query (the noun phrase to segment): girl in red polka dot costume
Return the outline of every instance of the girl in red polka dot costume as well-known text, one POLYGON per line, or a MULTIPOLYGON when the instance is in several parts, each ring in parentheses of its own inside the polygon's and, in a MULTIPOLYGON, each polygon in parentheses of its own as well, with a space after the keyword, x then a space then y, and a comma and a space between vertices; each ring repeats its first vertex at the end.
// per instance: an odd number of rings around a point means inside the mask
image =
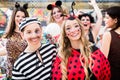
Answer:
POLYGON ((60 38, 60 44, 58 55, 55 60, 52 67, 52 80, 110 80, 111 73, 110 72, 110 66, 108 61, 100 50, 96 47, 87 41, 87 39, 85 38, 81 23, 80 23, 78 19, 72 16, 68 17, 63 24, 62 28, 62 32, 60 38))

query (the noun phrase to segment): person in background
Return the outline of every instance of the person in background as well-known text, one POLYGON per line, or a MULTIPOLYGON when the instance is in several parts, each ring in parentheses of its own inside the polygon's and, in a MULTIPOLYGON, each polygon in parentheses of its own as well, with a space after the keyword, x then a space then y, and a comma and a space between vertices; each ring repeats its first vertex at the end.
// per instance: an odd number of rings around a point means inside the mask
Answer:
POLYGON ((30 17, 26 18, 21 22, 21 23, 19 27, 19 28, 22 33, 20 34, 22 35, 24 40, 26 40, 27 44, 28 44, 25 50, 21 53, 16 61, 15 61, 12 72, 12 79, 15 80, 50 80, 51 76, 51 70, 52 66, 51 68, 54 59, 55 59, 57 53, 56 50, 57 52, 55 45, 51 44, 43 44, 41 43, 42 37, 42 28, 41 24, 38 20, 37 18, 31 17, 33 18, 30 17))
POLYGON ((47 7, 48 10, 50 10, 50 18, 48 19, 50 19, 48 24, 45 30, 45 33, 49 34, 49 36, 50 34, 53 39, 52 41, 54 41, 51 43, 56 43, 54 44, 58 43, 58 39, 60 34, 61 28, 61 26, 65 18, 65 15, 68 14, 67 8, 64 6, 63 6, 61 1, 56 1, 55 4, 49 4, 47 7))
POLYGON ((2 41, 0 45, 2 46, 0 49, 0 56, 6 55, 7 57, 7 63, 6 61, 7 66, 7 70, 6 72, 7 78, 11 78, 12 74, 12 67, 14 63, 14 62, 20 53, 25 49, 27 44, 26 43, 22 38, 20 34, 19 28, 18 26, 22 19, 29 16, 28 12, 27 11, 28 5, 27 3, 22 6, 19 6, 21 5, 17 2, 16 1, 15 8, 12 13, 11 19, 9 25, 8 25, 4 34, 2 37, 2 41))
POLYGON ((120 12, 120 6, 113 6, 105 10, 105 20, 104 18, 106 28, 109 29, 110 29, 110 30, 104 33, 103 36, 101 47, 101 50, 108 59, 110 63, 111 69, 111 80, 119 80, 120 78, 120 15, 119 10, 120 12))
POLYGON ((75 16, 71 16, 63 22, 62 31, 60 37, 59 49, 58 54, 53 64, 52 71, 52 80, 71 80, 110 80, 111 73, 110 72, 110 67, 109 63, 107 59, 100 50, 88 41, 85 36, 82 24, 81 24, 79 19, 74 17, 75 16))
POLYGON ((102 18, 102 14, 98 6, 97 5, 96 1, 94 0, 89 0, 91 1, 90 4, 91 5, 92 5, 96 13, 97 17, 97 21, 95 22, 94 23, 94 19, 90 14, 84 13, 78 16, 78 17, 80 20, 84 27, 83 27, 85 31, 85 35, 87 36, 88 40, 94 44, 94 43, 97 44, 97 36, 102 25, 102 20, 103 22, 102 18))

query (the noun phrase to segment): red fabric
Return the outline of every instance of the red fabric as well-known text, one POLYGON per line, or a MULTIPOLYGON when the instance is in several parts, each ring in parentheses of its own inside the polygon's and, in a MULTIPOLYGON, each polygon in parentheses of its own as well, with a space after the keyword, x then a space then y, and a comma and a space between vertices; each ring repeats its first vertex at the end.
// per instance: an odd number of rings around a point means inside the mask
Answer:
MULTIPOLYGON (((110 66, 108 61, 105 57, 101 52, 99 49, 97 50, 96 51, 92 53, 92 58, 94 61, 93 60, 93 65, 91 65, 92 67, 92 73, 94 73, 94 74, 97 79, 98 80, 110 80, 110 75, 111 77, 110 70, 110 66)), ((68 62, 67 70, 68 80, 84 80, 85 76, 84 70, 82 66, 79 58, 80 54, 80 53, 73 49, 72 51, 72 55, 69 57, 68 62)), ((60 66, 60 62, 61 62, 59 57, 56 57, 56 59, 53 65, 52 72, 52 80, 60 80, 62 75, 60 66)))

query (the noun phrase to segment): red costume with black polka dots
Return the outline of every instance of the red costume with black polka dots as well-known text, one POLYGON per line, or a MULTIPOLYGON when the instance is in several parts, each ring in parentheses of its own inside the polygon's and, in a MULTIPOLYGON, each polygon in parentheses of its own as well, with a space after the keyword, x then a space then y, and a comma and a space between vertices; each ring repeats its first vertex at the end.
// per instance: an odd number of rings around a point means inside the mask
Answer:
MULTIPOLYGON (((93 51, 91 56, 93 60, 93 64, 91 65, 92 67, 92 72, 90 73, 93 73, 95 78, 97 79, 90 79, 93 80, 110 80, 111 73, 110 72, 110 66, 108 61, 103 54, 98 48, 94 47, 93 46, 93 51)), ((79 58, 80 54, 77 50, 73 49, 72 50, 72 54, 68 59, 67 70, 67 74, 68 80, 85 80, 85 76, 84 69, 81 63, 79 58)), ((62 76, 61 69, 60 65, 61 61, 59 57, 56 57, 56 59, 53 64, 52 71, 52 80, 62 80, 62 76)))

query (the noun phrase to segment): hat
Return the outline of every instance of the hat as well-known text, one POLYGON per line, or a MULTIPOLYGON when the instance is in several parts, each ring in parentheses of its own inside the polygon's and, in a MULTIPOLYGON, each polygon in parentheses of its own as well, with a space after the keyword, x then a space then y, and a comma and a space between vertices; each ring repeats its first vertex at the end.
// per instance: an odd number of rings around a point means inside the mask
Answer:
POLYGON ((39 22, 38 18, 32 17, 27 17, 23 19, 19 25, 19 30, 21 31, 28 25, 32 23, 36 23, 40 25, 41 25, 40 20, 39 22))

